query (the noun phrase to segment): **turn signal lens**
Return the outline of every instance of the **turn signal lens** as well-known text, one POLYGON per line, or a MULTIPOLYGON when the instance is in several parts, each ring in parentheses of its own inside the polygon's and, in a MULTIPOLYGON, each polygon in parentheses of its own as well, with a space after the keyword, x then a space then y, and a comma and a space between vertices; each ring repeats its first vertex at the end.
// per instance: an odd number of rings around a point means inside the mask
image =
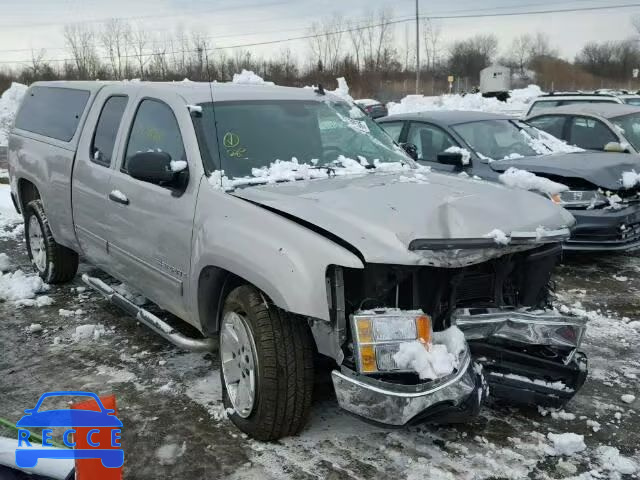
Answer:
POLYGON ((358 332, 358 338, 360 343, 373 343, 373 335, 371 321, 369 318, 358 318, 356 324, 358 332))
POLYGON ((563 203, 561 198, 560 194, 553 194, 555 195, 551 195, 551 200, 552 198, 553 203, 557 204, 561 204, 563 203))
POLYGON ((360 347, 360 366, 362 371, 366 373, 372 373, 377 371, 376 357, 375 352, 374 346, 370 345, 365 345, 360 347))
POLYGON ((430 318, 426 315, 422 315, 416 318, 417 340, 426 345, 431 343, 431 325, 430 318))

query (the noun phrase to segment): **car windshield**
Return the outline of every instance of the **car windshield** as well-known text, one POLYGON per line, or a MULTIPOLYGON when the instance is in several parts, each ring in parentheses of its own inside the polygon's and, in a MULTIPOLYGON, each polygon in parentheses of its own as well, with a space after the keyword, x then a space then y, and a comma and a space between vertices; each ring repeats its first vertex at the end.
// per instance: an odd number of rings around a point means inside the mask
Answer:
POLYGON ((609 120, 618 128, 620 132, 636 150, 640 150, 640 113, 635 113, 613 118, 609 120))
POLYGON ((376 123, 364 114, 360 108, 342 101, 328 101, 269 100, 265 101, 234 101, 202 104, 202 114, 199 131, 199 141, 206 144, 206 150, 212 153, 211 158, 219 157, 219 162, 212 161, 212 170, 222 170, 227 178, 263 177, 266 169, 273 169, 276 161, 307 164, 312 168, 340 169, 350 166, 373 168, 381 163, 391 162, 413 166, 413 162, 376 123))
POLYGON ((510 120, 484 120, 452 126, 453 128, 476 153, 481 158, 495 160, 540 155, 551 151, 542 152, 532 144, 533 139, 531 134, 536 130, 523 124, 517 124, 510 120), (525 127, 533 132, 528 134, 523 130, 525 127))

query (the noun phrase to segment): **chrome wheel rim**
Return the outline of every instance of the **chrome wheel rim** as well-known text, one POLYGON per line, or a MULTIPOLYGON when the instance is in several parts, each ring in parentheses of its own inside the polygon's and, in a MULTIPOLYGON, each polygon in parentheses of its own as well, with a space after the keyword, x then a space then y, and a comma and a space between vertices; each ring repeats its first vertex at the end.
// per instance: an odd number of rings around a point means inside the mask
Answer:
POLYGON ((220 341, 221 366, 226 390, 234 411, 243 418, 247 418, 252 412, 255 400, 256 371, 257 367, 255 343, 246 320, 243 315, 235 312, 228 312, 224 315, 220 341))
POLYGON ((38 271, 42 273, 46 270, 46 248, 43 233, 39 222, 35 216, 31 216, 29 223, 29 242, 33 265, 34 264, 38 271))

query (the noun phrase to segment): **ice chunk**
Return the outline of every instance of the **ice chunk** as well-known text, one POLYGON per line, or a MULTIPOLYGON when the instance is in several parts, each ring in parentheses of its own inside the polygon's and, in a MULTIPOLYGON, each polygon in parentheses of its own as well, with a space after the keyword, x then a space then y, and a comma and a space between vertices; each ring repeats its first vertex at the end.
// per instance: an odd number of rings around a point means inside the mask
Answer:
POLYGON ((629 171, 623 172, 621 180, 622 186, 626 189, 630 189, 634 187, 640 183, 640 174, 636 173, 636 170, 629 171))
POLYGON ((572 455, 586 449, 586 446, 584 442, 584 436, 573 433, 564 433, 560 434, 548 433, 547 436, 549 440, 553 443, 553 447, 547 450, 547 454, 556 456, 563 455, 572 455))
POLYGON ((86 324, 76 327, 73 337, 75 341, 98 340, 103 333, 104 335, 105 330, 103 325, 86 324))
POLYGON ((33 333, 39 332, 43 330, 43 328, 41 324, 34 323, 29 326, 29 330, 32 334, 33 333))
POLYGON ((622 401, 628 404, 630 404, 634 402, 636 397, 634 395, 630 394, 625 394, 620 397, 620 398, 622 401))
MULTIPOLYGON (((48 290, 48 285, 44 283, 38 275, 34 274, 26 274, 20 270, 10 273, 0 274, 0 301, 22 302, 22 301, 35 298, 36 294, 48 290)), ((31 303, 27 302, 22 305, 28 305, 31 303)))
POLYGON ((611 472, 617 472, 624 475, 632 475, 638 470, 638 466, 634 461, 619 454, 619 450, 617 448, 609 446, 599 446, 596 451, 596 455, 602 468, 611 472))
POLYGON ((552 195, 568 190, 567 186, 561 184, 542 177, 539 177, 533 173, 524 170, 516 169, 515 167, 511 167, 499 176, 499 180, 504 184, 508 186, 528 190, 535 190, 552 195))
POLYGON ((0 253, 0 272, 4 272, 9 270, 11 263, 6 253, 0 253))

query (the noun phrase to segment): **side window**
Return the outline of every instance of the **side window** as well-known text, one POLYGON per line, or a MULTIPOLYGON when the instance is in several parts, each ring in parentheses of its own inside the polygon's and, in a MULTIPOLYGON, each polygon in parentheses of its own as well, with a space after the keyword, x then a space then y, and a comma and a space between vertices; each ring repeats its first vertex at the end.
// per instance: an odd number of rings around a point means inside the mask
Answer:
POLYGON ((380 123, 380 126, 390 135, 393 140, 397 142, 400 140, 400 136, 403 128, 404 122, 387 122, 383 123, 380 123))
POLYGON ((582 117, 573 117, 570 121, 570 127, 569 142, 584 149, 597 150, 604 150, 605 145, 610 142, 616 142, 617 138, 609 129, 607 126, 600 121, 592 118, 582 117))
POLYGON ((186 160, 185 150, 178 123, 173 112, 169 106, 162 102, 155 100, 146 99, 141 102, 136 113, 130 133, 123 168, 126 172, 128 160, 137 153, 151 151, 167 152, 173 160, 186 160))
POLYGON ((534 127, 544 131, 556 137, 557 138, 562 139, 565 122, 567 117, 557 115, 559 116, 544 116, 529 120, 527 123, 534 127))
POLYGON ((528 113, 528 115, 530 115, 537 112, 545 109, 552 108, 557 106, 561 103, 560 102, 555 100, 553 101, 548 100, 546 101, 538 101, 533 104, 528 113))
POLYGON ((52 87, 32 87, 26 95, 16 116, 15 127, 27 131, 63 141, 69 142, 74 136, 90 95, 89 91, 77 89, 52 87))
POLYGON ((418 153, 418 159, 420 160, 436 162, 438 154, 443 152, 453 146, 458 146, 451 136, 440 128, 429 124, 421 123, 411 123, 407 138, 407 142, 416 145, 418 153))
POLYGON ((126 96, 113 96, 108 98, 103 107, 98 120, 90 151, 91 159, 93 162, 104 166, 110 166, 117 134, 128 99, 126 96))

